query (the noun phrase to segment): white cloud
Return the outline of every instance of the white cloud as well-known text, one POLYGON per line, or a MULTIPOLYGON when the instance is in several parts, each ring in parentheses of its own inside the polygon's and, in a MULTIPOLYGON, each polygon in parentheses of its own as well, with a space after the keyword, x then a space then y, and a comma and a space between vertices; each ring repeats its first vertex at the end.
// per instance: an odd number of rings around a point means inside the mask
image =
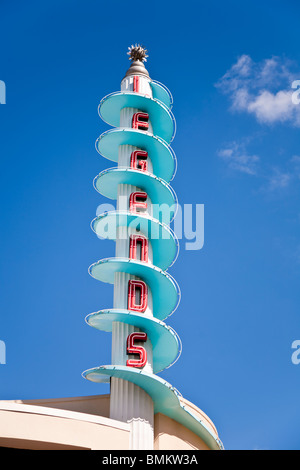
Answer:
POLYGON ((254 115, 260 123, 273 124, 277 122, 287 122, 300 127, 300 105, 295 104, 292 98, 294 91, 291 87, 293 82, 296 77, 291 71, 292 65, 288 61, 275 57, 256 63, 247 55, 242 55, 237 61, 223 76, 216 85, 223 93, 229 95, 231 102, 231 110, 243 112, 254 115))
POLYGON ((274 191, 286 188, 290 183, 291 181, 292 176, 289 172, 281 170, 282 169, 275 168, 272 173, 268 176, 267 181, 268 179, 267 184, 264 189, 268 191, 274 191))
POLYGON ((258 121, 265 123, 274 123, 277 121, 283 122, 295 119, 295 124, 297 124, 300 116, 296 111, 295 106, 292 101, 292 92, 281 90, 274 94, 264 89, 259 95, 248 102, 247 109, 249 113, 254 113, 258 121))
POLYGON ((266 193, 273 193, 282 191, 288 188, 291 184, 300 179, 300 155, 293 155, 286 163, 279 166, 269 165, 264 164, 264 163, 258 155, 249 152, 246 147, 249 142, 249 138, 244 141, 240 142, 235 141, 228 144, 218 151, 217 155, 227 164, 228 168, 234 171, 254 176, 261 181, 261 185, 260 190, 266 193))
POLYGON ((257 166, 260 158, 256 155, 251 155, 247 154, 243 145, 236 142, 233 142, 226 147, 218 151, 218 156, 222 158, 228 165, 232 169, 244 173, 251 175, 255 175, 257 172, 257 166))

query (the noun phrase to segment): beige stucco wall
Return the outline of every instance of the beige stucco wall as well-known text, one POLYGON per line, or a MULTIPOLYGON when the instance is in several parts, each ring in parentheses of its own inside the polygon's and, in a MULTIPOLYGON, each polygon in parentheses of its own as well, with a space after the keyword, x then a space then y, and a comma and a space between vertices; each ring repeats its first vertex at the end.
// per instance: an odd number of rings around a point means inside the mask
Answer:
POLYGON ((155 431, 154 450, 209 450, 208 446, 198 436, 180 424, 168 417, 159 413, 155 417, 155 431))
MULTIPOLYGON (((156 414, 155 419, 155 427, 154 434, 155 432, 154 449, 157 450, 209 450, 209 447, 205 444, 201 438, 185 427, 172 419, 162 414, 156 414)), ((201 420, 210 431, 217 436, 219 435, 213 423, 207 415, 195 405, 187 400, 181 397, 180 400, 182 404, 188 410, 195 416, 201 420)))
MULTIPOLYGON (((0 446, 35 449, 77 449, 128 450, 130 439, 130 424, 108 418, 110 395, 98 395, 94 396, 37 400, 22 400, 0 401, 0 446)), ((206 444, 194 433, 172 419, 161 414, 156 414, 154 422, 154 450, 209 450, 206 444)), ((195 415, 217 436, 217 431, 211 420, 197 406, 181 397, 182 404, 195 415)))
POLYGON ((182 397, 180 397, 180 401, 183 406, 192 413, 195 417, 199 418, 211 432, 217 436, 218 436, 218 432, 214 424, 210 418, 199 408, 194 404, 186 399, 182 397))
POLYGON ((23 404, 36 405, 51 408, 67 410, 90 414, 109 418, 110 401, 110 397, 109 393, 104 395, 97 395, 77 397, 60 398, 52 399, 19 400, 10 401, 10 403, 18 403, 23 404))
MULTIPOLYGON (((129 448, 130 429, 128 424, 113 420, 94 414, 90 414, 51 407, 5 401, 0 401, 0 446, 35 449, 88 449, 125 450, 129 448)), ((80 399, 78 405, 81 409, 83 405, 92 406, 91 402, 80 399)))

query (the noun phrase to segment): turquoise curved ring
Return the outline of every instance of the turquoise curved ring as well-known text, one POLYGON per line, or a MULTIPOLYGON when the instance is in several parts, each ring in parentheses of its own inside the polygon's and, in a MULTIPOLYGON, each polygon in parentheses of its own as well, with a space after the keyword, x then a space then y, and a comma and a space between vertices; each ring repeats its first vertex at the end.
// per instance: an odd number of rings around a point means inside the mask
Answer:
POLYGON ((110 94, 103 98, 99 105, 98 110, 99 116, 108 124, 114 127, 120 127, 120 113, 123 108, 134 108, 149 114, 149 119, 152 125, 153 133, 154 134, 160 137, 168 143, 172 141, 175 135, 175 119, 172 113, 164 103, 149 96, 131 92, 116 92, 110 94))
POLYGON ((178 307, 180 300, 180 292, 179 287, 174 278, 164 271, 152 264, 126 258, 107 258, 90 265, 89 272, 91 276, 100 281, 107 283, 114 284, 115 273, 119 272, 123 272, 137 276, 145 282, 149 287, 153 295, 153 313, 154 317, 162 321, 172 314, 178 307))

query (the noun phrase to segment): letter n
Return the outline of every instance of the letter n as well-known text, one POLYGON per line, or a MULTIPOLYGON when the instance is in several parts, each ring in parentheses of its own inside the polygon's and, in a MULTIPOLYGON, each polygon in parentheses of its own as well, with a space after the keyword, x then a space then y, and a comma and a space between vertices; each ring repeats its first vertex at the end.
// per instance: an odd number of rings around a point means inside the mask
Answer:
POLYGON ((139 243, 140 247, 140 255, 139 259, 144 262, 148 262, 148 240, 144 235, 140 234, 134 234, 130 235, 130 243, 129 258, 132 259, 137 259, 137 246, 139 243))

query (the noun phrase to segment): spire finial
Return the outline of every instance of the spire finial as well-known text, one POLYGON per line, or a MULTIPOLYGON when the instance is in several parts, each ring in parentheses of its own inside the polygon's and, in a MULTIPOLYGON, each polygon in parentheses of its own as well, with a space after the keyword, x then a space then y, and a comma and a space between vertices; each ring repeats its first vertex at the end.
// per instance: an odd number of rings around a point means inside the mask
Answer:
POLYGON ((142 75, 148 78, 150 78, 148 72, 145 67, 144 62, 146 62, 148 56, 147 53, 147 49, 143 46, 139 44, 135 44, 128 47, 128 51, 127 53, 129 57, 129 60, 131 60, 131 64, 125 76, 126 77, 130 75, 142 75))
POLYGON ((129 60, 133 61, 137 61, 146 62, 148 57, 147 52, 148 52, 146 48, 139 44, 134 44, 136 45, 132 45, 127 49, 130 50, 126 53, 129 55, 129 60))

